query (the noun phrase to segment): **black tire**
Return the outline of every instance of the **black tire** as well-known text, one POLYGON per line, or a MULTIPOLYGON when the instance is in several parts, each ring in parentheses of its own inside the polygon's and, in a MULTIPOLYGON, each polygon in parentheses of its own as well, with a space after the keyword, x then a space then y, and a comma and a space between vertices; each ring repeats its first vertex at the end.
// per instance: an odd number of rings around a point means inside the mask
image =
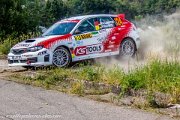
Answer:
POLYGON ((135 42, 131 39, 129 38, 127 38, 123 40, 120 45, 120 56, 123 57, 134 57, 134 56, 136 52, 136 46, 135 42))
POLYGON ((28 70, 30 69, 31 70, 35 70, 35 67, 33 66, 21 66, 24 68, 28 70))
POLYGON ((62 68, 60 67, 68 67, 70 64, 72 60, 70 52, 65 48, 63 47, 59 47, 53 52, 53 56, 52 61, 54 66, 62 68))

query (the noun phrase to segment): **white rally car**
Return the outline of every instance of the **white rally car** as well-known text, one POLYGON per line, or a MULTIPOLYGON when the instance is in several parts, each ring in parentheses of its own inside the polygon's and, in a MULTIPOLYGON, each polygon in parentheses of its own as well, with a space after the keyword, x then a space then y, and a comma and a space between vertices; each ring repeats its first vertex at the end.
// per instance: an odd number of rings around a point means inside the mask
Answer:
POLYGON ((8 56, 8 60, 9 66, 21 66, 25 67, 32 66, 43 66, 54 65, 60 67, 68 66, 72 62, 88 59, 101 57, 108 56, 116 55, 120 54, 122 56, 133 56, 139 47, 140 43, 140 39, 136 28, 134 24, 125 19, 125 15, 123 14, 115 15, 99 14, 97 15, 90 15, 74 17, 66 19, 59 21, 50 27, 41 37, 29 39, 19 43, 12 47, 8 56))

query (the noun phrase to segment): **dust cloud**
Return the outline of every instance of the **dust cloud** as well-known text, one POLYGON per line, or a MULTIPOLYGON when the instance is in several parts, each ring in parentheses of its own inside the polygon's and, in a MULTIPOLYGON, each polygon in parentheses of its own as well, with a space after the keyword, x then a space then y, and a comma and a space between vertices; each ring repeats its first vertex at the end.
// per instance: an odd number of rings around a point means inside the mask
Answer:
POLYGON ((139 57, 145 60, 151 58, 157 57, 159 59, 168 59, 173 58, 171 59, 176 59, 179 57, 180 53, 180 12, 177 12, 169 16, 149 16, 144 19, 138 23, 139 25, 139 32, 141 39, 141 46, 138 52, 139 52, 139 57), (159 18, 159 17, 160 17, 160 21, 159 18))
POLYGON ((128 71, 134 68, 141 66, 148 63, 149 61, 153 59, 168 60, 179 60, 180 62, 180 10, 175 13, 170 15, 164 15, 148 16, 141 20, 137 22, 136 23, 141 40, 141 44, 139 49, 135 57, 136 58, 121 58, 119 59, 110 57, 101 59, 99 59, 96 61, 104 65, 108 68, 110 68, 114 66, 118 66, 123 69, 123 70, 128 71))

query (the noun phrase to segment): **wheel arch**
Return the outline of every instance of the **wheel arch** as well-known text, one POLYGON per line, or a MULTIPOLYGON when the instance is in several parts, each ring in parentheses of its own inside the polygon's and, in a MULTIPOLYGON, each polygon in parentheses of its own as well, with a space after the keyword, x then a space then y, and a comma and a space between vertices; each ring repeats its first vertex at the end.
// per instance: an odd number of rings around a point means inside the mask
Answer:
POLYGON ((57 46, 54 50, 54 51, 61 47, 62 47, 68 50, 71 55, 71 51, 69 47, 65 45, 61 45, 57 46))
POLYGON ((127 39, 130 39, 134 42, 135 46, 135 50, 137 51, 137 46, 135 40, 131 37, 128 36, 128 37, 123 38, 121 42, 120 41, 120 46, 118 47, 120 47, 123 41, 127 39))

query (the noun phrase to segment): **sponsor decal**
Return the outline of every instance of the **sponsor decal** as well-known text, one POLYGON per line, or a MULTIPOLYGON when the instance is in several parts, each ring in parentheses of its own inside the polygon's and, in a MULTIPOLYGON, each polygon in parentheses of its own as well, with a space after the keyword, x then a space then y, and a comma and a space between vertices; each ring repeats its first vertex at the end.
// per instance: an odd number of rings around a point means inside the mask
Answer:
POLYGON ((47 51, 41 51, 43 52, 39 52, 38 55, 43 55, 47 53, 47 51))
POLYGON ((31 45, 29 44, 19 44, 15 45, 15 47, 29 47, 31 45))
POLYGON ((115 36, 117 36, 121 33, 114 33, 115 36))
POLYGON ((81 46, 83 45, 83 41, 76 41, 77 46, 78 45, 82 45, 81 46))
POLYGON ((86 55, 87 53, 87 49, 86 51, 87 47, 85 46, 81 47, 77 47, 75 50, 75 55, 77 56, 86 55))
POLYGON ((114 36, 113 35, 112 40, 116 40, 116 36, 114 36))
POLYGON ((96 25, 98 26, 95 26, 95 28, 97 31, 100 30, 100 25, 96 25))
POLYGON ((98 45, 88 46, 87 49, 87 53, 89 54, 102 52, 103 48, 104 47, 100 44, 98 45))
POLYGON ((106 29, 102 29, 98 31, 101 33, 106 32, 106 29))
POLYGON ((91 33, 92 35, 96 35, 100 32, 96 31, 91 33))
POLYGON ((22 55, 22 57, 33 57, 33 55, 22 55))
POLYGON ((103 51, 103 46, 100 44, 96 44, 98 45, 87 46, 77 47, 75 50, 75 55, 78 56, 91 54, 95 53, 99 53, 103 51))
POLYGON ((126 28, 126 25, 122 25, 121 28, 126 28))
POLYGON ((105 22, 101 22, 101 25, 102 29, 109 28, 115 27, 114 26, 114 21, 109 21, 105 22))
POLYGON ((73 46, 74 47, 77 45, 74 43, 73 46))
POLYGON ((100 43, 104 40, 106 39, 103 37, 101 37, 97 39, 99 43, 100 41, 100 43))
POLYGON ((110 49, 111 48, 115 48, 115 46, 113 45, 109 45, 108 48, 110 49))
POLYGON ((75 58, 75 54, 72 54, 72 58, 75 58))
POLYGON ((113 50, 109 49, 104 51, 106 52, 104 53, 109 52, 113 52, 111 51, 113 50))
POLYGON ((116 43, 113 41, 109 41, 109 45, 110 43, 111 45, 116 43))
POLYGON ((119 17, 114 18, 115 21, 118 26, 121 26, 123 22, 122 21, 119 17))
POLYGON ((85 34, 74 36, 75 40, 80 40, 85 39, 92 38, 92 34, 90 33, 86 34, 85 34))

